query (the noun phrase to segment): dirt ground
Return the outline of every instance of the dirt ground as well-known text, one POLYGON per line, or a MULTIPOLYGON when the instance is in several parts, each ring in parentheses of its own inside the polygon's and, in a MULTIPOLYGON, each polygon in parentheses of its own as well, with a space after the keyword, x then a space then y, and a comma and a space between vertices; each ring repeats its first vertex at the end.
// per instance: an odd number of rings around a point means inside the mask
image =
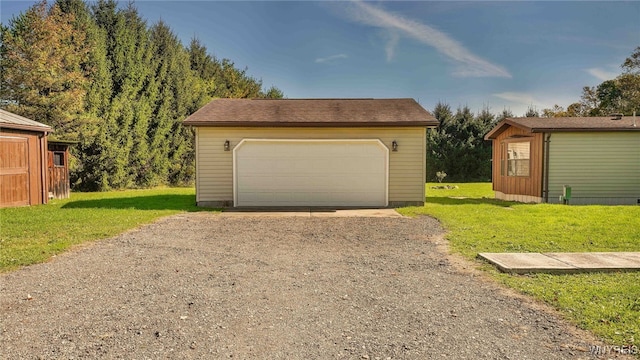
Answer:
POLYGON ((466 270, 442 250, 442 228, 432 218, 380 218, 226 217, 202 212, 169 217, 117 237, 78 248, 57 257, 48 263, 32 266, 0 276, 0 359, 66 359, 89 358, 128 359, 217 359, 221 358, 292 359, 565 359, 590 358, 589 349, 594 340, 538 306, 506 292, 477 272, 466 270))

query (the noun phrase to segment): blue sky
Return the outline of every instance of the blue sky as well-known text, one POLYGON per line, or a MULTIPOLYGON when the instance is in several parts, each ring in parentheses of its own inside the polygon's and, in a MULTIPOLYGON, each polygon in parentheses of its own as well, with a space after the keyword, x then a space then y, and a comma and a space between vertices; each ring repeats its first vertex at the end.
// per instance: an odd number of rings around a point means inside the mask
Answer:
MULTIPOLYGON (((151 24, 162 18, 186 45, 195 36, 218 58, 230 58, 240 67, 248 67, 249 74, 262 79, 265 86, 277 85, 289 98, 312 98, 363 97, 386 98, 407 97, 414 98, 430 111, 439 100, 455 107, 467 104, 475 112, 488 105, 495 114, 506 108, 521 116, 530 104, 540 109, 557 104, 564 106, 579 100, 583 86, 593 86, 620 73, 620 65, 640 43, 640 2, 584 1, 497 2, 419 1, 366 2, 356 1, 135 1, 140 14, 151 24)), ((11 17, 27 9, 33 1, 2 1, 0 7, 2 24, 6 24, 11 17)))

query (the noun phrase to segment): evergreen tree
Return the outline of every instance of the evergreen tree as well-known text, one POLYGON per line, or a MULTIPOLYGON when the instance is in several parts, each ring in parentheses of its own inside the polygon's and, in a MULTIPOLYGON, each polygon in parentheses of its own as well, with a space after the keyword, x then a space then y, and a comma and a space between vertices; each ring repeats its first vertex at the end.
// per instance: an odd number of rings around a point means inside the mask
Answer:
POLYGON ((439 126, 435 129, 429 131, 427 141, 428 152, 427 157, 427 178, 432 181, 436 179, 435 172, 442 171, 448 174, 447 179, 454 181, 486 181, 490 179, 491 173, 491 146, 489 142, 484 141, 484 135, 495 125, 495 117, 487 108, 483 109, 476 117, 468 107, 459 107, 454 115, 447 104, 438 103, 434 110, 434 115, 439 122, 439 126))
POLYGON ((468 106, 457 108, 453 121, 448 124, 447 131, 451 136, 451 140, 447 143, 445 148, 448 154, 448 161, 445 165, 448 170, 445 170, 451 180, 460 181, 467 180, 470 172, 469 168, 473 159, 470 149, 475 140, 470 128, 474 119, 474 115, 468 106))
POLYGON ((189 114, 196 104, 207 96, 203 93, 206 89, 198 86, 195 74, 191 68, 191 62, 189 54, 166 24, 159 22, 151 29, 151 36, 154 47, 154 57, 157 61, 155 76, 158 82, 158 99, 152 123, 149 129, 149 135, 151 142, 151 159, 154 172, 158 178, 173 184, 179 184, 188 183, 193 177, 194 169, 189 169, 195 166, 193 158, 186 154, 193 151, 192 138, 192 133, 183 127, 181 120, 189 114))
POLYGON ((72 159, 78 159, 75 163, 70 161, 70 176, 72 186, 77 189, 88 190, 104 190, 108 188, 109 164, 112 139, 109 135, 115 130, 109 130, 109 124, 107 116, 112 88, 108 62, 106 56, 106 34, 96 24, 87 4, 81 0, 59 0, 55 2, 64 13, 71 14, 75 17, 74 30, 86 33, 86 44, 91 49, 86 63, 81 64, 88 75, 88 80, 84 105, 84 111, 81 118, 83 123, 78 139, 78 144, 71 147, 72 159))
POLYGON ((228 59, 224 59, 220 62, 214 58, 214 63, 216 66, 216 75, 217 85, 214 91, 214 97, 225 98, 256 98, 260 97, 262 83, 246 74, 247 69, 240 70, 236 68, 234 63, 228 59))
POLYGON ((147 133, 148 123, 152 113, 150 104, 152 100, 153 73, 148 64, 152 62, 153 55, 147 25, 132 5, 120 10, 110 1, 97 2, 95 10, 97 23, 106 33, 107 58, 110 64, 112 87, 111 101, 106 115, 108 123, 106 137, 112 139, 109 160, 111 167, 109 171, 108 188, 123 188, 146 185, 142 179, 146 179, 149 175, 145 172, 149 155, 147 133))
POLYGON ((532 105, 530 105, 527 109, 527 110, 524 116, 527 117, 539 117, 540 115, 537 109, 532 105))
POLYGON ((515 116, 514 115, 510 109, 506 109, 506 108, 499 114, 498 114, 495 120, 498 122, 503 120, 507 118, 511 118, 515 116))
POLYGON ((193 38, 188 49, 191 70, 196 74, 196 81, 194 85, 196 88, 196 94, 200 94, 200 98, 194 99, 194 105, 198 107, 190 112, 193 112, 206 103, 210 98, 214 96, 214 92, 216 88, 215 78, 217 73, 217 66, 212 58, 207 52, 206 47, 201 44, 199 40, 193 38))
POLYGON ((427 180, 433 181, 436 177, 436 172, 441 171, 447 172, 448 156, 446 147, 449 140, 450 142, 450 136, 447 132, 449 125, 453 120, 453 114, 448 104, 438 102, 435 107, 433 113, 439 124, 437 128, 428 130, 427 137, 427 180))
POLYGON ((480 112, 475 118, 470 133, 473 138, 470 150, 473 156, 473 160, 471 164, 468 176, 474 179, 482 181, 490 181, 491 177, 492 142, 484 140, 484 136, 497 124, 496 116, 491 113, 489 108, 485 107, 480 112))

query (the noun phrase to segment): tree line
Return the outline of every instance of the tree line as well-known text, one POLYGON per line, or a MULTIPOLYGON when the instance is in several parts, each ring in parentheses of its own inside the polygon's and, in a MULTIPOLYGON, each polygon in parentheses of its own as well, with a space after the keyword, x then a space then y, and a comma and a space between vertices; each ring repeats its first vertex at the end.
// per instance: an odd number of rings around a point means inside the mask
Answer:
MULTIPOLYGON (((515 115, 509 110, 505 109, 499 115, 493 115, 487 107, 475 114, 466 106, 458 108, 454 113, 448 104, 438 103, 432 112, 439 122, 438 127, 427 131, 427 181, 437 180, 437 172, 447 173, 446 180, 455 182, 472 181, 491 181, 491 143, 484 140, 484 136, 500 121, 515 115)), ((607 116, 613 113, 620 113, 631 116, 635 110, 640 116, 640 47, 637 47, 621 66, 622 73, 614 79, 605 81, 595 87, 584 87, 580 101, 570 105, 565 109, 559 105, 539 111, 531 104, 523 117, 549 117, 607 116)))
MULTIPOLYGON (((97 190, 191 184, 195 177, 195 155, 192 130, 183 126, 180 121, 213 98, 283 98, 283 93, 274 87, 265 90, 261 81, 247 75, 247 69, 238 69, 230 59, 217 59, 195 38, 187 46, 183 45, 168 25, 161 21, 149 26, 131 3, 122 7, 114 0, 101 0, 90 4, 82 0, 57 0, 50 5, 45 1, 36 4, 1 27, 0 60, 0 106, 10 111, 52 126, 56 131, 51 138, 78 141, 72 148, 71 178, 74 189, 97 190)), ((500 119, 514 116, 508 109, 495 116, 486 108, 475 114, 466 106, 453 111, 448 104, 438 103, 433 112, 439 123, 438 128, 428 131, 427 180, 434 181, 438 171, 447 173, 448 181, 488 181, 491 176, 491 144, 482 138, 500 119)), ((622 64, 622 74, 595 87, 584 87, 581 99, 565 109, 557 105, 540 113, 532 105, 523 116, 603 116, 614 112, 629 115, 640 108, 640 46, 622 64)))
POLYGON ((458 107, 454 113, 448 104, 440 102, 434 107, 433 114, 440 124, 436 128, 427 130, 427 181, 435 181, 437 177, 436 173, 441 172, 446 174, 446 180, 455 182, 474 181, 491 181, 491 163, 492 151, 490 142, 484 140, 484 135, 490 131, 497 122, 515 115, 509 110, 503 110, 499 115, 494 115, 489 108, 484 108, 475 115, 468 106, 458 107))
POLYGON ((283 98, 283 93, 274 87, 265 90, 261 81, 247 74, 247 69, 240 69, 229 59, 220 60, 210 54, 204 45, 194 38, 188 46, 183 45, 168 25, 161 21, 149 26, 131 3, 122 7, 114 0, 101 0, 90 5, 82 0, 58 0, 50 5, 45 1, 39 2, 1 27, 0 62, 0 106, 7 110, 52 126, 55 131, 51 138, 78 142, 72 149, 71 179, 74 189, 98 191, 125 188, 191 184, 195 176, 195 155, 192 130, 182 125, 181 121, 213 98, 283 98))

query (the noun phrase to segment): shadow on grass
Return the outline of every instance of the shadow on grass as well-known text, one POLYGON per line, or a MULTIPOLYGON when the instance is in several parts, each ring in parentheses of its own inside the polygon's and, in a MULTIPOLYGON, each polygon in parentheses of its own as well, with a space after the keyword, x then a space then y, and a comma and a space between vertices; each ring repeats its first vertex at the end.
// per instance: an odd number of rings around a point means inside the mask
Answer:
POLYGON ((518 203, 515 202, 510 202, 496 199, 488 198, 469 198, 441 197, 426 197, 425 204, 455 205, 469 205, 473 204, 477 205, 479 204, 492 205, 502 207, 510 207, 518 203))
POLYGON ((86 208, 119 209, 154 210, 171 210, 193 212, 215 210, 213 209, 203 208, 195 206, 195 195, 189 195, 170 194, 166 195, 158 195, 140 196, 116 198, 72 201, 62 206, 63 209, 86 208))

